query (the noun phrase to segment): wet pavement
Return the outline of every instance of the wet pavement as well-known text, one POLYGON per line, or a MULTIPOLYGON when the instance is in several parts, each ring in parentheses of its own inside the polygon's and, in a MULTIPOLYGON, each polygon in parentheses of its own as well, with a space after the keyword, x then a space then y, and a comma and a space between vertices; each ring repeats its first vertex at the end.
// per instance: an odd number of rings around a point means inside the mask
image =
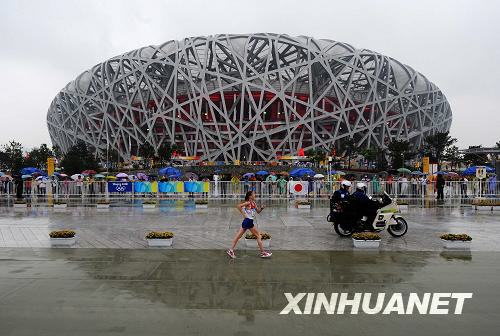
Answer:
POLYGON ((229 260, 221 250, 79 249, 0 248, 0 336, 111 335, 395 335, 499 335, 498 307, 500 303, 500 252, 401 251, 397 252, 377 251, 275 251, 273 257, 267 260, 259 259, 253 251, 240 251, 238 260, 229 260), (339 293, 391 293, 473 292, 473 298, 465 302, 462 315, 379 315, 356 314, 280 315, 280 311, 287 305, 284 292, 339 293))
MULTIPOLYGON (((109 210, 98 210, 92 207, 75 204, 67 209, 59 210, 41 205, 26 209, 14 209, 10 207, 0 207, 0 247, 50 247, 48 234, 51 230, 62 229, 75 229, 79 238, 74 248, 115 248, 126 249, 146 248, 145 234, 151 230, 168 230, 175 233, 173 249, 226 249, 241 224, 241 216, 235 207, 236 200, 211 202, 208 209, 195 209, 192 201, 161 200, 159 208, 148 210, 140 208, 141 200, 134 203, 115 202, 109 210)), ((381 250, 392 251, 440 251, 442 247, 439 237, 442 233, 467 233, 473 237, 471 249, 475 251, 500 251, 500 245, 494 237, 500 237, 500 215, 499 211, 484 213, 475 211, 472 207, 458 203, 447 203, 437 206, 433 203, 413 203, 409 210, 402 213, 409 225, 409 232, 402 238, 393 238, 386 232, 382 233, 381 250)), ((313 209, 296 209, 290 201, 266 201, 267 207, 257 219, 258 228, 271 234, 271 250, 353 250, 351 239, 339 238, 326 220, 328 212, 327 201, 313 201, 313 209)), ((242 240, 238 246, 239 249, 246 249, 242 240)))

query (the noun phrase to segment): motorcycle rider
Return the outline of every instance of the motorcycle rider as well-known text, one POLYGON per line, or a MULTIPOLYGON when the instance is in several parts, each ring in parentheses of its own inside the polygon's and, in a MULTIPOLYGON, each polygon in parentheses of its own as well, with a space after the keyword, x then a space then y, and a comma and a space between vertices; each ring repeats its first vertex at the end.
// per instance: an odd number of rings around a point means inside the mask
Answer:
POLYGON ((344 179, 341 183, 341 187, 337 190, 334 193, 331 200, 333 204, 338 205, 341 201, 345 201, 350 194, 349 191, 350 186, 351 188, 351 182, 344 179))
POLYGON ((365 191, 367 187, 365 183, 361 182, 356 184, 356 191, 351 195, 350 199, 350 203, 354 205, 354 207, 358 209, 359 213, 363 216, 368 216, 366 223, 371 224, 375 218, 377 211, 378 207, 378 202, 369 198, 366 194, 365 191))

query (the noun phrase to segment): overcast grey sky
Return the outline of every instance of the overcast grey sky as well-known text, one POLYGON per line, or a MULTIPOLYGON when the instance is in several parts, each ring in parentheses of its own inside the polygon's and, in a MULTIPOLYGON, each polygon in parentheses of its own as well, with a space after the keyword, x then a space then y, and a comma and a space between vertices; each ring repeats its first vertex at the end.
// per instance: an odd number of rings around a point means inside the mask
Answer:
POLYGON ((459 138, 459 147, 480 144, 490 146, 500 139, 500 117, 498 98, 500 87, 499 1, 418 0, 382 1, 369 0, 343 1, 323 0, 319 1, 227 0, 200 1, 196 0, 172 1, 134 0, 125 1, 69 0, 52 1, 0 0, 0 7, 0 126, 0 145, 14 138, 28 147, 50 142, 46 125, 46 113, 52 99, 67 83, 92 66, 118 54, 147 45, 190 36, 235 33, 273 32, 324 38, 345 42, 359 48, 366 48, 392 57, 422 73, 445 93, 453 110, 452 136, 459 138))

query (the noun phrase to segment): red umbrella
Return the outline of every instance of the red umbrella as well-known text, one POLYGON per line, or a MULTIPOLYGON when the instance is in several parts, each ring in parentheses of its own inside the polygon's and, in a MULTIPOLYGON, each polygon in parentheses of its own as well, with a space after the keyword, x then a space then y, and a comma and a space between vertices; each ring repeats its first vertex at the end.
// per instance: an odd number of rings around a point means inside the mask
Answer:
POLYGON ((86 170, 81 173, 84 175, 95 175, 96 173, 96 171, 94 170, 86 170))

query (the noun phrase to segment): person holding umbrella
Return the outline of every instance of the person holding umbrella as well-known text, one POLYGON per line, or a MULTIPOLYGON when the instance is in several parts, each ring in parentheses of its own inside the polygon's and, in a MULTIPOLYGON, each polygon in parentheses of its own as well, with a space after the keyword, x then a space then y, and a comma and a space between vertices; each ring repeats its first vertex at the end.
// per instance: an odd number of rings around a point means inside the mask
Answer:
POLYGON ((437 187, 437 200, 443 200, 444 198, 444 192, 445 180, 443 176, 443 174, 437 174, 436 189, 437 187))

